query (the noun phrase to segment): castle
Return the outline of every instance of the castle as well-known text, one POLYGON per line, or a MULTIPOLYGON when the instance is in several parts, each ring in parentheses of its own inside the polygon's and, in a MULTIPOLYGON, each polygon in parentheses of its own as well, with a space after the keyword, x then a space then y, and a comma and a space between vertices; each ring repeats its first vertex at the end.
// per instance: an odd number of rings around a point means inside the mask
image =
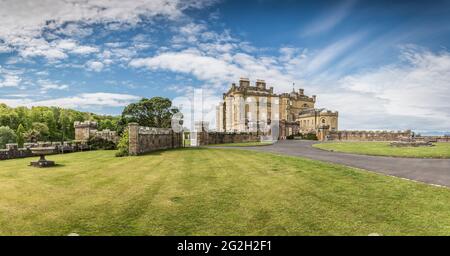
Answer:
POLYGON ((338 128, 338 112, 315 108, 316 99, 316 95, 309 96, 305 95, 303 89, 289 93, 275 94, 272 87, 268 88, 264 80, 257 80, 255 86, 252 86, 248 78, 240 78, 238 87, 234 82, 228 91, 223 94, 223 100, 216 108, 216 130, 219 132, 251 132, 270 131, 266 128, 275 124, 279 127, 279 135, 280 139, 301 133, 317 133, 321 127, 326 127, 331 131, 336 131, 338 128))

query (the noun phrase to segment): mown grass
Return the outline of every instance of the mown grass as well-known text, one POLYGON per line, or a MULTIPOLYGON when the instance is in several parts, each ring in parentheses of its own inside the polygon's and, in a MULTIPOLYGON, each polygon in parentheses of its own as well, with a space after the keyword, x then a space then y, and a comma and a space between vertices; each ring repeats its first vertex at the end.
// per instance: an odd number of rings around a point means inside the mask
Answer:
POLYGON ((240 143, 233 143, 215 144, 210 144, 207 146, 212 146, 229 147, 247 147, 260 146, 264 146, 271 145, 274 143, 272 142, 242 142, 240 143))
POLYGON ((349 153, 370 155, 385 156, 407 157, 426 158, 450 158, 450 143, 432 143, 435 145, 431 147, 391 147, 388 142, 332 142, 328 143, 313 144, 314 147, 326 150, 332 151, 349 153))
POLYGON ((367 235, 372 232, 387 235, 450 235, 450 190, 381 175, 342 166, 297 158, 243 150, 202 148, 204 149, 183 149, 152 153, 146 156, 118 158, 114 157, 114 151, 96 151, 50 156, 49 160, 55 160, 60 166, 53 168, 39 169, 26 166, 32 159, 0 161, 0 235, 66 235, 73 232, 82 235, 367 235))

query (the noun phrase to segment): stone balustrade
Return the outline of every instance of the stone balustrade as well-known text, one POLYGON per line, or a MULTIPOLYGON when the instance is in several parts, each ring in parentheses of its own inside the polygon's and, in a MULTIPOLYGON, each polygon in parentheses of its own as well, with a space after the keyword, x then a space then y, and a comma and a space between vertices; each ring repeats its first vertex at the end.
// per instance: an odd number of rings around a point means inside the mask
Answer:
POLYGON ((65 143, 57 142, 48 142, 28 143, 24 143, 24 147, 19 149, 18 144, 14 143, 6 145, 6 149, 0 149, 0 160, 14 159, 19 158, 31 157, 36 156, 31 152, 31 148, 40 147, 55 147, 55 153, 68 153, 89 150, 89 146, 85 142, 79 141, 75 141, 73 142, 63 142, 65 143))

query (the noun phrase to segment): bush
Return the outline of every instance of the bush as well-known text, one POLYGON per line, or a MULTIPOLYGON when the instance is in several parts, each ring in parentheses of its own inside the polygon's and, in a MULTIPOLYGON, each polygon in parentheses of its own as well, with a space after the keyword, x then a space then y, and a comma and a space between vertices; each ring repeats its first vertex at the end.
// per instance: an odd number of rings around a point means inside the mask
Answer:
POLYGON ((0 149, 5 147, 7 143, 16 143, 17 139, 17 137, 14 131, 10 128, 6 126, 1 126, 0 129, 0 149))
POLYGON ((318 140, 317 136, 315 135, 317 134, 311 133, 307 133, 309 134, 304 134, 303 137, 303 139, 308 140, 318 140))
POLYGON ((122 134, 122 135, 117 146, 118 150, 118 151, 116 154, 117 157, 129 156, 129 137, 128 130, 125 130, 122 134))
POLYGON ((116 145, 114 142, 98 137, 90 137, 88 141, 88 145, 89 145, 91 149, 98 150, 112 150, 116 149, 116 145))
POLYGON ((292 134, 288 136, 285 138, 288 140, 293 140, 294 139, 294 135, 292 134))

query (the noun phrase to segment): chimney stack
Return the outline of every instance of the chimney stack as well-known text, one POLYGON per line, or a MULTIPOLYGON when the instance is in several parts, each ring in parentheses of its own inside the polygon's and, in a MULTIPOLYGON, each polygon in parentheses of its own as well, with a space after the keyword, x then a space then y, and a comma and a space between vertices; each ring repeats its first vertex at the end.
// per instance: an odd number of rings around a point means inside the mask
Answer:
POLYGON ((248 87, 250 84, 250 82, 248 78, 240 78, 239 82, 239 86, 242 87, 248 87))
POLYGON ((256 87, 260 89, 266 89, 266 84, 264 80, 257 79, 256 83, 256 87))

